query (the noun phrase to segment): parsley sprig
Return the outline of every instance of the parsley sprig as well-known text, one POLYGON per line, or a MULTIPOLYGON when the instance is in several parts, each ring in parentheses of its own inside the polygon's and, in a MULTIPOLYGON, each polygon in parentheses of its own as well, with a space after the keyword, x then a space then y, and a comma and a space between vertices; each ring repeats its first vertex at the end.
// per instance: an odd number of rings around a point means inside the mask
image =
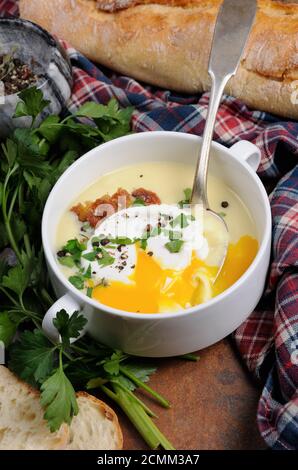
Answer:
POLYGON ((151 418, 156 416, 144 402, 133 393, 136 388, 141 388, 154 398, 162 406, 166 408, 170 406, 169 402, 146 383, 151 375, 157 369, 150 364, 139 362, 118 350, 113 350, 103 346, 90 338, 83 338, 74 344, 70 342, 70 338, 77 338, 86 323, 86 319, 76 311, 71 317, 62 309, 53 321, 60 335, 61 341, 53 344, 40 329, 21 333, 19 340, 12 345, 9 350, 10 358, 9 367, 23 379, 41 389, 41 404, 45 411, 44 416, 51 431, 58 430, 63 422, 70 423, 73 416, 79 412, 76 400, 75 388, 99 389, 117 403, 129 417, 151 448, 156 448, 161 446, 165 449, 174 449, 171 444, 156 426, 151 418))

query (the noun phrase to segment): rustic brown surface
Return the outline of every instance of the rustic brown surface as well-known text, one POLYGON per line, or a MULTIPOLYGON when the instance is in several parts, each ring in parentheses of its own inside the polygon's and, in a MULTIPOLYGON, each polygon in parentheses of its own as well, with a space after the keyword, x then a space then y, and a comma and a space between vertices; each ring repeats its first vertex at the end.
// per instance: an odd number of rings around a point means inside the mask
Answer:
MULTIPOLYGON (((160 360, 157 373, 150 379, 150 385, 170 400, 172 405, 171 409, 166 410, 157 405, 150 400, 146 400, 150 406, 159 416, 157 424, 177 449, 264 449, 265 445, 259 436, 256 423, 256 412, 258 399, 260 391, 247 374, 228 340, 224 340, 209 348, 199 352, 200 360, 196 363, 174 359, 160 360)), ((123 429, 125 449, 146 449, 146 445, 125 417, 120 414, 120 421, 123 429)))

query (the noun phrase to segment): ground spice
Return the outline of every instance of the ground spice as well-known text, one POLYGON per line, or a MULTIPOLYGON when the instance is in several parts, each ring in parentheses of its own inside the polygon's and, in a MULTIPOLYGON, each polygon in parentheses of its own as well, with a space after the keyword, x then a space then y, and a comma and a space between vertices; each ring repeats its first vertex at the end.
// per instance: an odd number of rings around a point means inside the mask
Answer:
POLYGON ((0 58, 0 79, 4 85, 4 91, 6 95, 11 95, 19 92, 36 83, 40 76, 36 74, 32 70, 29 65, 23 63, 18 59, 8 55, 2 55, 0 58))

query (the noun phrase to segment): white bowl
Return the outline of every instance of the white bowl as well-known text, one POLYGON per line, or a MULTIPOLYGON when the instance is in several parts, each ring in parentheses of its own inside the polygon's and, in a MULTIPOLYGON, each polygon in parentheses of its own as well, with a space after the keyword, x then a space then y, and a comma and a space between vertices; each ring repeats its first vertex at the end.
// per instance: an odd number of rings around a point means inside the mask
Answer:
POLYGON ((51 279, 57 296, 61 296, 49 310, 44 318, 43 327, 49 336, 57 339, 57 332, 52 323, 53 317, 63 307, 70 315, 76 310, 82 311, 88 319, 87 329, 90 334, 101 342, 130 354, 151 357, 162 357, 180 355, 204 348, 227 336, 239 326, 255 308, 263 292, 270 257, 271 235, 271 215, 269 201, 263 185, 255 172, 260 161, 260 153, 257 147, 246 141, 239 142, 228 149, 217 143, 213 143, 210 165, 210 170, 225 181, 241 198, 255 219, 259 244, 259 250, 255 259, 248 269, 236 283, 219 295, 206 303, 175 313, 147 314, 131 313, 115 309, 99 303, 76 289, 61 272, 55 257, 55 240, 58 224, 61 217, 78 195, 101 176, 116 169, 143 161, 163 161, 195 163, 201 139, 196 136, 183 133, 167 132, 147 132, 120 138, 104 144, 90 151, 75 162, 60 178, 52 190, 45 206, 42 223, 42 241, 51 279))

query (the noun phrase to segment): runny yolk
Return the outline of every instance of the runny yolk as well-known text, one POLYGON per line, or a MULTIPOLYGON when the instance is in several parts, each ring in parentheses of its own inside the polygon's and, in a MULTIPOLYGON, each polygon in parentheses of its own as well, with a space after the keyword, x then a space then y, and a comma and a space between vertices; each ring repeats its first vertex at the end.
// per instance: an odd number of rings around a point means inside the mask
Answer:
POLYGON ((129 312, 150 313, 156 313, 180 310, 203 302, 219 294, 236 282, 247 269, 255 257, 258 249, 258 241, 250 236, 243 236, 234 244, 229 245, 226 259, 223 267, 215 283, 212 283, 212 279, 216 273, 217 268, 207 266, 200 260, 193 256, 191 264, 183 271, 178 273, 173 270, 164 269, 150 256, 142 248, 137 248, 137 261, 135 270, 131 278, 133 284, 128 284, 117 281, 113 281, 106 287, 99 286, 93 289, 93 298, 106 305, 129 312))

